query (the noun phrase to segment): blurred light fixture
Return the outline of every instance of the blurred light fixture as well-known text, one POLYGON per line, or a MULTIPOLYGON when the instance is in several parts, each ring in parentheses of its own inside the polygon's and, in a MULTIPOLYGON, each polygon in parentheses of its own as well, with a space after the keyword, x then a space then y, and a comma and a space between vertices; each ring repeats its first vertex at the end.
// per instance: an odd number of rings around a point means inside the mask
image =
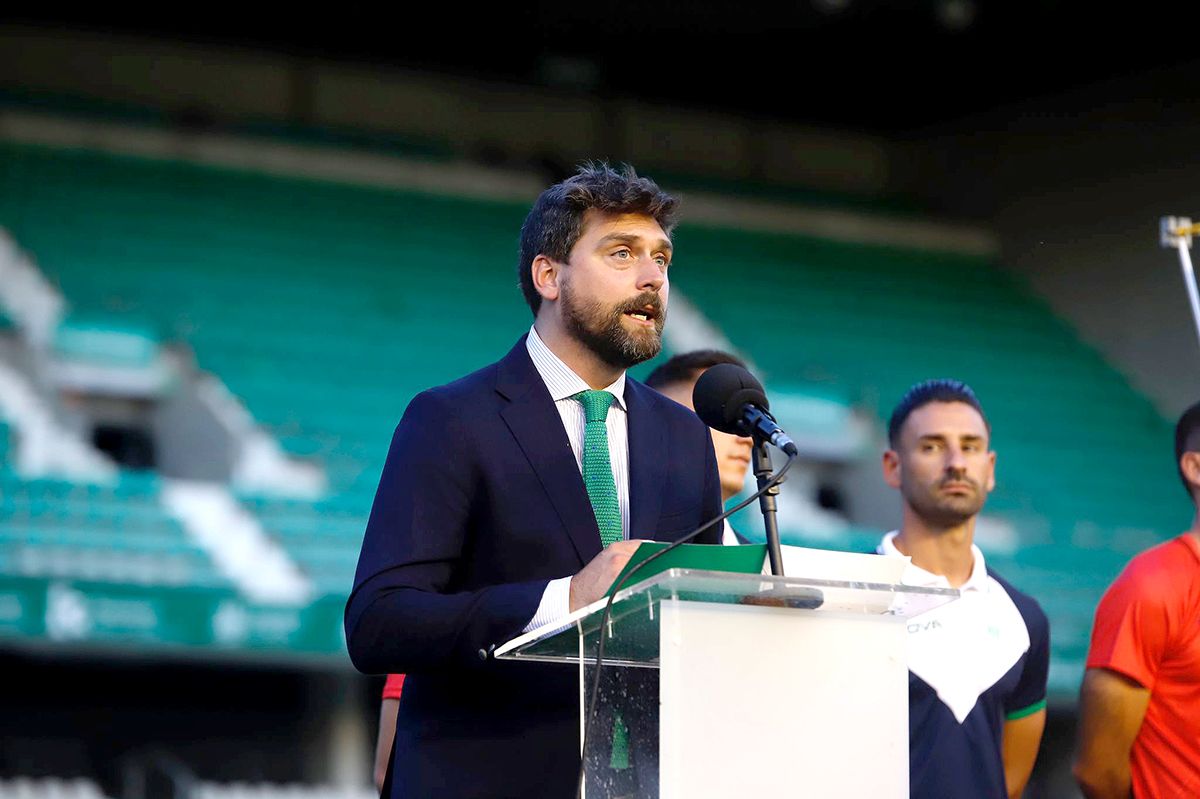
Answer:
POLYGON ((964 30, 970 26, 976 19, 978 9, 974 0, 939 0, 935 8, 936 17, 939 23, 948 30, 956 32, 964 30))

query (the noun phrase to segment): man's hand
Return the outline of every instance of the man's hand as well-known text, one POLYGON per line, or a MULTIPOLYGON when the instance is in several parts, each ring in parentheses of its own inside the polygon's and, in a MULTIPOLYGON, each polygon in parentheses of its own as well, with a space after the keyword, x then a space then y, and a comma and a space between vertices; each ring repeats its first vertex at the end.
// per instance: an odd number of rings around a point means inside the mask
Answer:
POLYGON ((569 592, 569 609, 573 612, 602 598, 624 568, 642 541, 638 539, 617 541, 608 546, 581 570, 571 578, 569 592))

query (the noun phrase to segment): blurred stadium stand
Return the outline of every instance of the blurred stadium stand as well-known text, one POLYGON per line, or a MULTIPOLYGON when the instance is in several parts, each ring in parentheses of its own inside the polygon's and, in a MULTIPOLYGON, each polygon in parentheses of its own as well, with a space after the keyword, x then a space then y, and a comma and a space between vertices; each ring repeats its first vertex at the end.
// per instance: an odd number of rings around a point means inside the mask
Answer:
POLYGON ((231 585, 217 573, 207 555, 188 540, 181 528, 157 503, 158 479, 151 473, 123 472, 115 486, 79 483, 45 478, 24 480, 10 471, 0 472, 0 536, 4 544, 0 568, 6 576, 26 578, 58 578, 152 586, 186 586, 227 591, 231 585))
POLYGON ((370 799, 378 794, 368 789, 342 789, 324 786, 235 783, 231 784, 201 783, 192 795, 197 799, 370 799))
POLYGON ((95 783, 82 778, 67 780, 51 778, 37 779, 18 778, 10 780, 0 780, 0 799, 105 799, 105 795, 95 783))
MULTIPOLYGON (((351 789, 317 785, 261 783, 221 783, 199 782, 192 787, 190 795, 194 799, 370 799, 378 794, 368 789, 351 789)), ((106 794, 94 782, 82 778, 70 779, 43 778, 39 779, 18 778, 9 780, 0 780, 0 799, 106 799, 106 794)))

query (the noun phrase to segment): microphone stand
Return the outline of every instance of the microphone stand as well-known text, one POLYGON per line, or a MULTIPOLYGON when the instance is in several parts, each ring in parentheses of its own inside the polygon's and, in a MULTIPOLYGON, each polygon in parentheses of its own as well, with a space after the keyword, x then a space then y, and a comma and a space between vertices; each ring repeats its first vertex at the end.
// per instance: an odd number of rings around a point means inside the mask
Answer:
MULTIPOLYGON (((763 516, 771 572, 775 576, 784 576, 777 517, 777 505, 776 498, 780 491, 778 482, 763 492, 759 499, 760 508, 763 516)), ((768 442, 756 439, 752 452, 752 466, 757 482, 758 487, 761 491, 772 478, 772 466, 768 442)))

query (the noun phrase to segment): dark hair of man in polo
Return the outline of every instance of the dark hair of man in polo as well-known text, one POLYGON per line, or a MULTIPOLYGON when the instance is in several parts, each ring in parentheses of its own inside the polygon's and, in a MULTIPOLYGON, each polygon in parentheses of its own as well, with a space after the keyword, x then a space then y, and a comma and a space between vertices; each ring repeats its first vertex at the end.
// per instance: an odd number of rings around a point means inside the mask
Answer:
POLYGON ((1175 429, 1175 464, 1184 487, 1191 499, 1196 500, 1192 488, 1183 472, 1180 462, 1185 452, 1200 451, 1200 401, 1186 409, 1179 419, 1175 429))
POLYGON ((888 426, 888 435, 889 445, 893 450, 898 446, 901 432, 905 422, 914 411, 928 404, 936 402, 949 403, 959 402, 972 407, 981 417, 989 434, 991 430, 990 424, 973 390, 964 382, 947 379, 932 379, 916 384, 909 388, 891 414, 888 426))
POLYGON ((746 369, 746 363, 736 356, 720 350, 712 349, 702 349, 679 354, 673 356, 655 368, 644 381, 646 385, 657 390, 669 385, 693 382, 700 372, 719 364, 732 364, 746 369))
POLYGON ((575 175, 546 189, 537 199, 523 223, 520 234, 518 273, 520 288, 535 317, 541 305, 541 297, 534 286, 531 271, 532 260, 540 254, 559 262, 567 262, 572 248, 582 235, 585 216, 590 209, 606 214, 640 214, 653 218, 669 237, 675 225, 676 198, 660 189, 652 179, 638 176, 632 166, 624 165, 618 170, 603 162, 583 164, 575 175))

